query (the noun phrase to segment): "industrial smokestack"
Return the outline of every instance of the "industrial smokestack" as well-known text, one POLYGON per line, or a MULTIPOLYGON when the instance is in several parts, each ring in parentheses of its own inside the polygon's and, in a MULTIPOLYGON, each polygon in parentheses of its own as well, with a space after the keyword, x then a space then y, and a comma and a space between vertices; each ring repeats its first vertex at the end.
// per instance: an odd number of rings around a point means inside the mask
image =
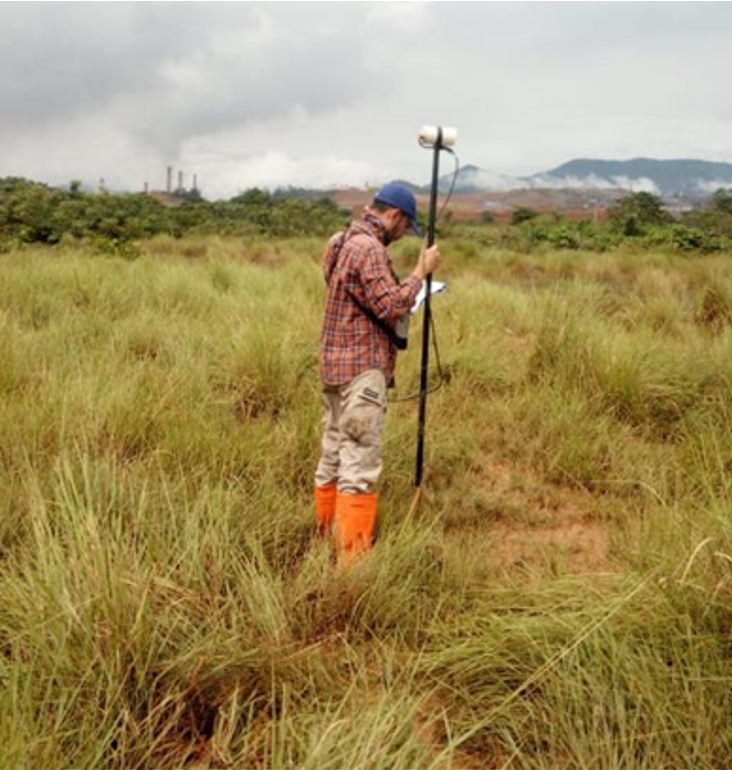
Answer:
POLYGON ((148 195, 149 191, 149 186, 147 181, 145 181, 143 191, 145 195, 148 195))
POLYGON ((172 179, 173 171, 172 166, 167 166, 167 171, 166 192, 171 193, 172 191, 172 179))
POLYGON ((193 189, 195 192, 198 188, 197 183, 197 174, 194 173, 193 178, 193 189))
POLYGON ((178 175, 178 189, 181 190, 183 189, 183 172, 179 170, 178 175))

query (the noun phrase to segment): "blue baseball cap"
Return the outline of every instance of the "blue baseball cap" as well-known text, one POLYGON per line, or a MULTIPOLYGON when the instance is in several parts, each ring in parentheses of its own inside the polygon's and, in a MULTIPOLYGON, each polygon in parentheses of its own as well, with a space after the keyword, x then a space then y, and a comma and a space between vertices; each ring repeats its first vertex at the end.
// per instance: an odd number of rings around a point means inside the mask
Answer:
POLYGON ((374 197, 374 202, 378 202, 398 209, 407 215, 412 232, 417 236, 421 235, 417 217, 417 205, 415 197, 409 189, 402 185, 394 183, 390 183, 385 185, 374 197))

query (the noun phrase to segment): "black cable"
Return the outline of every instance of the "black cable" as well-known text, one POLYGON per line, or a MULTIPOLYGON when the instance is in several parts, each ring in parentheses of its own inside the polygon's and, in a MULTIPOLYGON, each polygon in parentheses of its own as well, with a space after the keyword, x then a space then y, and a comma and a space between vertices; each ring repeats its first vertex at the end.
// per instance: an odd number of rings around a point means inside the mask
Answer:
POLYGON ((458 155, 454 150, 448 147, 442 148, 447 152, 452 155, 455 162, 455 169, 450 188, 443 204, 437 216, 436 222, 438 221, 444 212, 453 194, 456 183, 460 170, 460 164, 458 155))
MULTIPOLYGON (((455 151, 450 147, 442 146, 441 150, 445 151, 452 155, 455 162, 455 168, 452 181, 447 195, 436 217, 436 224, 444 212, 453 194, 456 183, 460 170, 460 166, 459 157, 455 151)), ((420 138, 420 146, 427 148, 432 146, 424 142, 420 138)))
MULTIPOLYGON (((437 384, 427 391, 427 395, 433 394, 441 389, 445 381, 441 365, 436 333, 436 328, 433 315, 431 313, 430 318, 430 322, 432 333, 432 340, 438 374, 438 380, 437 384)), ((387 403, 401 403, 418 399, 420 396, 420 392, 412 395, 403 397, 389 398, 387 403)))

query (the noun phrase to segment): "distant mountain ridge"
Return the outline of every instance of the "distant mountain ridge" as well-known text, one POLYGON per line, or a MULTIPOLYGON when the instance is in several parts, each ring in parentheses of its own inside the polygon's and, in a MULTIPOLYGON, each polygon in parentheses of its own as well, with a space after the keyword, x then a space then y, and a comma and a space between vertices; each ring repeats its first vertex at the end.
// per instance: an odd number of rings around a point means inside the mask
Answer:
MULTIPOLYGON (((467 165, 461 169, 455 189, 459 193, 494 192, 521 189, 588 189, 646 191, 669 197, 677 196, 704 197, 723 187, 732 187, 732 164, 692 159, 664 160, 645 158, 637 158, 628 160, 575 159, 548 171, 525 177, 514 177, 485 170, 473 165, 467 165)), ((452 174, 440 178, 440 190, 446 190, 452 182, 452 174)))

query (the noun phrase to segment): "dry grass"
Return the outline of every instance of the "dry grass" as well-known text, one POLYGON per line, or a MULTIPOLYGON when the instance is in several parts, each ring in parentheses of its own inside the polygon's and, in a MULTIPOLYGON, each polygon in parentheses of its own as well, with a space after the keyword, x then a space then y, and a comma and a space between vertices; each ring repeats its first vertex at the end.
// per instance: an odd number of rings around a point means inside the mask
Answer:
MULTIPOLYGON (((429 400, 426 493, 417 516, 409 518, 416 427, 413 401, 390 406, 378 542, 373 557, 349 572, 336 571, 328 545, 315 541, 310 492, 320 433, 316 351, 322 296, 316 241, 245 244, 223 239, 155 240, 133 262, 70 250, 30 250, 2 257, 0 276, 0 766, 21 767, 722 767, 730 763, 730 592, 732 576, 730 382, 732 284, 724 257, 687 260, 661 255, 517 255, 446 243, 450 292, 435 305, 446 385, 429 400)), ((417 390, 419 344, 416 338, 399 365, 399 395, 417 390)), ((414 257, 415 244, 402 244, 396 258, 403 269, 414 257)))

